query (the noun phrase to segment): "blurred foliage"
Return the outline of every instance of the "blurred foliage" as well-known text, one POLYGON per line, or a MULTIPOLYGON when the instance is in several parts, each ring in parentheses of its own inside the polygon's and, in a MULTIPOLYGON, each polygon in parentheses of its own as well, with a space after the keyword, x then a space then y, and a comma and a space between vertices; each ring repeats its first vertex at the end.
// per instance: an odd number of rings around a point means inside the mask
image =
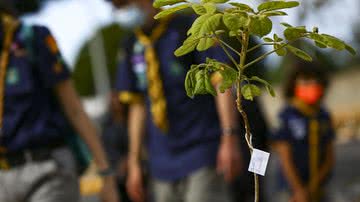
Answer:
POLYGON ((93 79, 92 68, 91 60, 89 50, 90 45, 96 37, 102 37, 104 42, 104 49, 106 58, 106 62, 108 70, 109 76, 111 83, 115 80, 114 75, 116 75, 117 59, 118 54, 120 49, 120 44, 123 39, 129 33, 116 24, 112 24, 101 29, 82 47, 75 64, 73 75, 74 84, 76 89, 81 96, 91 96, 95 94, 95 88, 93 79))

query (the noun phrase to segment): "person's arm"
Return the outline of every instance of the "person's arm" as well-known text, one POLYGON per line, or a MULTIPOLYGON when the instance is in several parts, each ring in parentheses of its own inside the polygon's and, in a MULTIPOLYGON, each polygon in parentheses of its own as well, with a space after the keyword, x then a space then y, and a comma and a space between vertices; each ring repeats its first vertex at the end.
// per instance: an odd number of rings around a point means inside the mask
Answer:
POLYGON ((224 133, 228 134, 222 134, 221 139, 218 155, 217 164, 217 171, 221 174, 223 174, 226 181, 230 182, 240 173, 242 164, 241 161, 241 156, 240 154, 238 134, 230 134, 235 133, 238 129, 238 125, 237 112, 234 100, 230 90, 228 90, 223 93, 218 92, 218 94, 215 98, 221 127, 224 133))
MULTIPOLYGON (((79 98, 76 92, 70 79, 58 83, 55 87, 55 92, 63 108, 64 112, 66 116, 73 126, 78 133, 85 142, 92 154, 95 162, 97 166, 100 171, 107 171, 110 167, 108 162, 100 140, 97 135, 97 130, 88 117, 83 108, 79 98)), ((117 192, 115 188, 115 179, 113 175, 109 175, 104 177, 104 185, 103 189, 102 196, 106 201, 111 202, 115 202, 119 201, 117 192)))
POLYGON ((126 184, 127 190, 130 198, 135 202, 141 202, 145 201, 145 193, 143 181, 142 177, 141 158, 141 152, 142 144, 144 133, 145 122, 146 116, 145 104, 142 102, 137 102, 130 104, 129 109, 128 125, 129 137, 129 145, 128 168, 129 168, 128 172, 128 176, 126 184))
MULTIPOLYGON (((307 193, 305 187, 305 186, 299 176, 297 169, 294 164, 293 162, 293 158, 291 154, 291 146, 288 142, 284 141, 276 141, 274 144, 275 149, 279 155, 281 167, 286 179, 290 186, 293 192, 294 197, 298 198, 302 198, 301 199, 301 201, 306 201, 307 193)), ((296 201, 300 201, 300 200, 296 200, 296 201)))

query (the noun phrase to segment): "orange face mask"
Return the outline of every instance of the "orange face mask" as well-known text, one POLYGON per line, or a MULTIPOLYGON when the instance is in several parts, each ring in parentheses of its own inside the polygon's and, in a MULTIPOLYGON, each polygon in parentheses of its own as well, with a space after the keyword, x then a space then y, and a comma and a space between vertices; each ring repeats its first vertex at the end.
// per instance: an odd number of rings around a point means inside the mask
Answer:
POLYGON ((323 94, 323 87, 319 84, 305 84, 307 85, 301 84, 297 84, 295 87, 295 96, 307 104, 312 105, 316 104, 321 98, 323 94))

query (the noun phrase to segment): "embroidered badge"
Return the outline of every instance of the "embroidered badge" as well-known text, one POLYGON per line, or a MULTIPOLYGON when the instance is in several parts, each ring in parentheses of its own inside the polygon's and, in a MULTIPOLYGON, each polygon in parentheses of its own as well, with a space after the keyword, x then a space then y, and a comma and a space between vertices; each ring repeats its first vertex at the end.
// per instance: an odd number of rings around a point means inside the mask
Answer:
POLYGON ((6 83, 9 85, 15 85, 19 82, 20 78, 18 77, 20 77, 19 72, 17 68, 12 67, 8 69, 6 79, 6 83))
POLYGON ((294 137, 299 140, 303 139, 306 135, 306 128, 305 123, 302 119, 296 118, 294 118, 289 120, 289 127, 294 137))
POLYGON ((184 69, 182 65, 175 61, 172 61, 170 65, 170 71, 171 75, 177 77, 183 75, 184 71, 184 69))

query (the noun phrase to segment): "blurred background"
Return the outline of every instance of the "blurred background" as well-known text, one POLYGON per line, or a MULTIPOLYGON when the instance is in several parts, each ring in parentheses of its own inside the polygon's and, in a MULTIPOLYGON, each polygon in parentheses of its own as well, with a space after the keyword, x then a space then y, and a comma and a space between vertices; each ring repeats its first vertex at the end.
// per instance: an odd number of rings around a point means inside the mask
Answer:
MULTIPOLYGON (((109 97, 117 63, 117 58, 121 56, 120 42, 128 33, 127 29, 119 25, 119 14, 115 15, 115 10, 109 2, 102 0, 49 0, 44 2, 39 12, 23 17, 24 21, 29 24, 42 24, 48 26, 57 40, 60 49, 65 59, 72 69, 76 87, 90 116, 94 119, 96 123, 101 123, 108 110, 109 97)), ((360 89, 360 54, 354 57, 344 52, 335 52, 313 48, 303 43, 304 48, 324 62, 331 73, 330 75, 332 80, 326 102, 334 117, 337 134, 336 143, 336 151, 337 161, 332 186, 332 193, 337 202, 360 201, 360 89)), ((289 13, 287 17, 275 18, 276 22, 286 21, 293 25, 305 25, 309 27, 318 26, 322 32, 337 36, 353 46, 359 53, 360 43, 360 0, 300 0, 302 6, 289 13)), ((286 58, 282 59, 273 55, 266 60, 266 67, 264 71, 267 78, 274 85, 277 92, 277 98, 272 98, 265 93, 261 98, 269 124, 273 127, 277 127, 276 115, 283 103, 281 88, 287 72, 287 63, 292 59, 286 58)), ((96 197, 91 196, 98 192, 101 182, 90 170, 82 179, 82 190, 84 197, 84 202, 97 201, 96 197)), ((277 163, 277 157, 272 155, 269 169, 266 177, 266 193, 272 193, 273 172, 277 163)), ((261 0, 245 1, 256 6, 261 0)), ((276 25, 274 32, 278 33, 282 32, 282 28, 276 25)))

